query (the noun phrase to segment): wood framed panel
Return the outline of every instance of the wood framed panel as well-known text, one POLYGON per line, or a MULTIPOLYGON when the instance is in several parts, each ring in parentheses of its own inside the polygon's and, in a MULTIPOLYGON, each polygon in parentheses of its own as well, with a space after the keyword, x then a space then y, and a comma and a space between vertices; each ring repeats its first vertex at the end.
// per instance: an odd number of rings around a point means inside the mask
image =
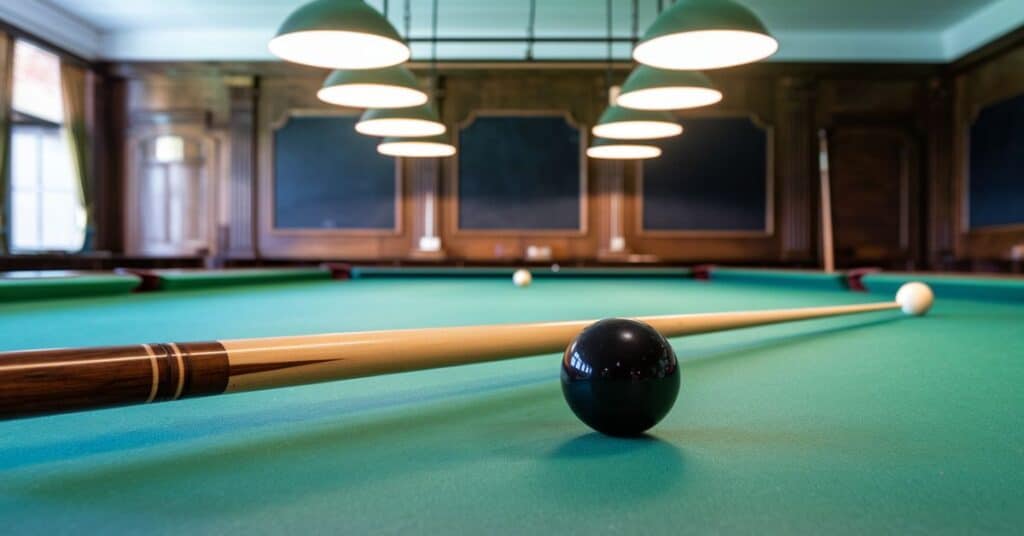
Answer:
POLYGON ((920 194, 920 171, 921 149, 918 139, 902 125, 839 125, 828 131, 829 161, 831 184, 835 257, 837 267, 852 267, 868 265, 894 266, 913 269, 919 257, 920 227, 919 223, 923 198, 920 194))
POLYGON ((124 238, 126 254, 155 257, 214 256, 219 253, 216 235, 223 179, 227 174, 228 163, 226 135, 222 130, 208 128, 208 113, 202 110, 179 110, 174 112, 140 112, 133 115, 125 142, 124 203, 124 238), (180 159, 173 162, 160 162, 154 153, 156 144, 163 139, 179 140, 182 145, 180 159))
POLYGON ((966 159, 968 170, 964 187, 965 197, 962 203, 962 225, 968 231, 1024 231, 1024 93, 995 103, 982 109, 972 123, 966 135, 968 144, 966 159))
MULTIPOLYGON (((1002 67, 986 70, 985 60, 959 70, 955 86, 947 83, 940 66, 761 63, 709 74, 725 96, 723 102, 702 113, 695 111, 678 114, 681 119, 714 114, 757 117, 772 133, 770 233, 644 230, 641 224, 643 175, 636 163, 584 161, 586 194, 579 229, 461 229, 458 222, 458 162, 454 158, 396 163, 395 179, 401 191, 394 229, 365 233, 337 229, 293 230, 273 229, 273 128, 286 118, 304 114, 358 114, 319 102, 315 96, 324 72, 278 62, 131 63, 106 65, 105 72, 119 89, 106 106, 113 131, 144 113, 162 112, 180 125, 194 109, 203 113, 199 134, 217 136, 226 133, 228 171, 217 173, 217 182, 228 180, 221 198, 221 239, 231 257, 370 260, 421 259, 443 262, 521 262, 530 246, 550 249, 553 260, 699 262, 813 265, 818 253, 818 196, 815 135, 819 128, 889 127, 907 132, 920 146, 922 200, 930 199, 929 214, 918 217, 933 253, 956 242, 959 254, 999 251, 1021 241, 1011 233, 954 229, 963 197, 958 191, 963 155, 948 155, 950 144, 959 149, 965 140, 950 141, 964 118, 967 105, 1016 93, 1013 84, 1024 63, 1003 61, 1002 67), (933 223, 948 220, 948 228, 933 223)), ((538 114, 555 112, 571 118, 585 134, 607 106, 604 68, 591 62, 549 64, 497 63, 480 64, 450 63, 440 64, 435 99, 451 134, 478 113, 538 114)), ((621 82, 631 65, 619 62, 613 66, 613 79, 621 82)), ((111 206, 119 206, 120 183, 110 193, 111 206)), ((430 66, 415 63, 411 67, 424 76, 430 66)), ((119 168, 127 156, 111 158, 119 168)))
POLYGON ((365 137, 355 132, 354 126, 359 115, 344 111, 292 110, 281 122, 272 126, 274 133, 274 183, 268 199, 272 215, 271 233, 275 235, 309 236, 340 232, 348 235, 371 236, 396 236, 402 231, 402 167, 399 159, 376 154, 377 139, 365 137), (341 205, 336 178, 345 174, 354 174, 356 181, 343 184, 353 188, 352 196, 360 198, 350 205, 341 205), (284 191, 284 180, 303 183, 310 194, 295 200, 296 193, 284 191), (375 207, 375 188, 383 187, 391 206, 375 207), (346 155, 340 161, 342 146, 356 145, 357 154, 346 155), (299 204, 286 213, 281 203, 285 193, 292 204, 299 204), (291 169, 300 165, 314 165, 313 169, 291 169), (324 157, 336 159, 317 162, 313 160, 324 157), (378 180, 389 180, 391 184, 377 184, 378 180), (383 172, 389 177, 370 176, 383 172), (362 164, 370 168, 351 169, 362 164), (305 126, 305 132, 294 130, 305 126), (284 139, 286 135, 298 139, 284 139))
MULTIPOLYGON (((792 158, 776 141, 776 114, 783 112, 776 101, 776 88, 773 80, 747 79, 727 75, 714 80, 726 97, 720 105, 706 109, 680 112, 676 114, 685 129, 688 119, 711 120, 718 118, 746 118, 765 132, 764 176, 758 180, 764 180, 764 227, 757 230, 700 229, 670 230, 644 228, 644 165, 638 162, 626 164, 624 168, 625 201, 622 216, 625 226, 625 240, 632 253, 645 259, 656 259, 663 262, 721 262, 772 263, 779 262, 782 256, 780 236, 777 230, 790 214, 779 211, 781 201, 776 194, 779 190, 779 168, 792 158)), ((688 135, 684 129, 680 142, 688 135)))
POLYGON ((276 224, 275 175, 276 166, 276 134, 295 118, 356 117, 361 111, 332 106, 320 102, 314 97, 321 81, 315 78, 285 79, 272 78, 263 81, 258 116, 258 152, 259 156, 257 194, 258 249, 261 256, 268 257, 290 258, 370 260, 404 258, 409 251, 411 242, 409 227, 410 212, 403 164, 397 158, 394 163, 394 210, 393 225, 385 228, 282 228, 276 224))
POLYGON ((970 214, 971 130, 985 109, 1002 102, 1024 95, 1024 46, 1017 46, 958 75, 955 80, 954 142, 953 161, 954 185, 954 229, 956 234, 955 249, 956 257, 977 260, 1010 260, 1020 255, 1024 245, 1024 225, 1013 224, 972 227, 970 214))
MULTIPOLYGON (((451 159, 453 171, 450 175, 450 198, 448 207, 454 214, 454 228, 450 229, 451 235, 495 234, 508 235, 572 235, 581 236, 587 234, 587 216, 589 195, 586 150, 588 139, 585 127, 577 124, 567 112, 552 111, 548 112, 515 110, 484 110, 474 112, 459 125, 454 140, 459 151, 458 155, 451 159), (514 227, 515 221, 509 221, 508 227, 479 222, 473 227, 466 227, 465 214, 462 199, 462 174, 467 171, 459 164, 467 155, 462 136, 473 136, 467 130, 480 121, 491 119, 518 119, 526 121, 537 118, 546 119, 562 119, 570 129, 576 129, 574 154, 576 190, 575 208, 577 212, 574 224, 554 223, 546 228, 542 222, 535 228, 532 221, 521 227, 514 227)), ((521 169, 512 176, 508 176, 506 170, 496 168, 490 177, 482 179, 509 182, 525 179, 524 175, 544 170, 521 169)), ((560 207, 541 207, 537 209, 539 213, 524 213, 524 208, 531 211, 532 207, 520 207, 516 214, 504 214, 504 218, 512 220, 545 217, 543 213, 560 207)), ((543 140, 525 140, 537 145, 522 148, 523 154, 508 154, 514 160, 517 155, 520 164, 530 151, 542 149, 543 140)), ((485 142, 504 143, 504 147, 497 148, 497 152, 507 152, 510 141, 486 138, 485 142)), ((497 167, 505 166, 511 162, 491 162, 497 167)), ((481 207, 475 211, 494 210, 495 207, 481 207)), ((474 173, 487 173, 474 168, 474 173)), ((550 161, 537 166, 552 165, 550 161)), ((555 162, 554 165, 564 165, 564 162, 555 162)), ((553 156, 561 157, 557 150, 553 156)), ((512 147, 512 153, 517 153, 516 148, 512 147)), ((508 129, 501 133, 507 135, 508 129)), ((514 143, 523 143, 522 139, 514 143)), ((474 219, 481 219, 478 214, 474 219)))
MULTIPOLYGON (((656 142, 663 150, 663 156, 649 162, 641 162, 637 180, 635 232, 638 237, 699 238, 733 237, 760 238, 773 236, 775 229, 775 171, 774 129, 751 116, 734 116, 706 113, 701 115, 690 114, 684 122, 683 136, 656 142), (658 165, 692 165, 696 173, 703 173, 708 167, 727 162, 736 155, 730 152, 736 149, 735 140, 721 139, 695 140, 694 128, 700 129, 700 124, 711 129, 718 127, 715 120, 741 120, 762 131, 764 140, 748 140, 754 145, 743 149, 739 165, 751 168, 744 171, 733 168, 712 170, 715 176, 696 176, 687 180, 696 187, 710 187, 707 182, 736 179, 758 181, 754 194, 764 196, 759 202, 750 203, 738 200, 748 206, 731 208, 742 210, 751 208, 763 211, 757 223, 738 223, 735 213, 731 217, 732 221, 700 223, 701 216, 689 218, 683 223, 664 223, 653 229, 644 208, 647 195, 645 180, 650 175, 649 168, 658 165), (675 154, 686 150, 706 155, 713 159, 704 166, 700 161, 678 162, 668 159, 695 155, 688 153, 681 155, 675 154), (728 159, 714 152, 716 147, 730 151, 728 159), (756 176, 734 177, 735 172, 752 171, 756 176), (692 148, 683 146, 688 142, 704 144, 692 148)), ((719 196, 710 201, 717 202, 736 203, 735 199, 722 198, 723 191, 691 192, 684 193, 706 193, 719 196)), ((725 184, 723 188, 730 189, 738 184, 725 184)), ((722 213, 721 206, 716 206, 715 213, 722 213)), ((675 206, 674 211, 685 207, 675 206)), ((706 217, 714 217, 718 214, 710 214, 706 217)), ((741 126, 737 123, 727 127, 741 126)))
POLYGON ((443 161, 441 220, 442 239, 448 258, 486 262, 554 261, 572 259, 592 259, 597 256, 598 238, 595 231, 606 216, 592 209, 593 186, 590 179, 593 164, 584 157, 590 127, 603 108, 603 85, 600 78, 592 73, 573 73, 538 71, 509 72, 503 71, 453 73, 446 78, 443 114, 457 144, 460 131, 479 117, 558 117, 579 130, 579 225, 572 228, 550 229, 537 228, 467 229, 460 225, 458 156, 443 161))

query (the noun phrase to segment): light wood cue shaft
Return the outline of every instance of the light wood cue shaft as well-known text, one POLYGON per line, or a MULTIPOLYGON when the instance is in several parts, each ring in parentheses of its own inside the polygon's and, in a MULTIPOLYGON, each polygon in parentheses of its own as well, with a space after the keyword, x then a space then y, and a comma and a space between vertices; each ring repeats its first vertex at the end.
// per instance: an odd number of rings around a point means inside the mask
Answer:
POLYGON ((820 204, 821 210, 821 243, 823 262, 823 268, 826 273, 835 273, 835 257, 833 235, 833 225, 831 195, 830 159, 827 130, 821 128, 819 135, 820 204))
MULTIPOLYGON (((569 342, 594 320, 576 321, 380 331, 230 340, 201 343, 172 343, 103 348, 80 348, 0 353, 0 418, 18 417, 281 387, 562 352, 569 342)), ((638 317, 667 337, 673 337, 826 317, 899 309, 896 301, 865 304, 759 311, 638 317)))

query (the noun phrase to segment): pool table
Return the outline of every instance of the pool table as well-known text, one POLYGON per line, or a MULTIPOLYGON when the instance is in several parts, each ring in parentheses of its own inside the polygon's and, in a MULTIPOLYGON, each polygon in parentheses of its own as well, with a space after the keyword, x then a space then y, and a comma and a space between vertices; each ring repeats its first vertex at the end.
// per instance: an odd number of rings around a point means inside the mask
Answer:
MULTIPOLYGON (((1024 524, 1024 281, 929 276, 938 298, 932 313, 922 319, 882 312, 672 339, 682 371, 682 391, 672 412, 644 438, 620 439, 597 435, 575 418, 562 399, 558 355, 551 355, 240 394, 0 422, 0 516, 4 534, 479 533, 787 533, 913 533, 1018 532, 1024 524)), ((889 300, 898 284, 919 275, 865 274, 862 293, 851 291, 842 274, 722 269, 702 270, 698 279, 689 270, 536 270, 532 286, 516 289, 509 270, 352 268, 343 281, 330 276, 222 278, 219 285, 194 274, 149 292, 19 296, 0 304, 0 350, 223 339, 332 332, 847 304, 889 300)))

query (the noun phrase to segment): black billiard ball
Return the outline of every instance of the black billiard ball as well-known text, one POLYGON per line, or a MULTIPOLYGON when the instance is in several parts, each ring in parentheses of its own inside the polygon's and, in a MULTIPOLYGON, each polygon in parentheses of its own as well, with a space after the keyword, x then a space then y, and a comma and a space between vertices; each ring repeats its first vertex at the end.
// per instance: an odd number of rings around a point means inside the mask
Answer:
POLYGON ((563 394, 572 411, 585 423, 599 432, 614 436, 635 436, 641 434, 656 424, 669 412, 677 397, 680 386, 680 374, 677 359, 671 346, 663 336, 646 323, 616 318, 598 321, 584 329, 570 344, 564 353, 561 369, 561 381, 563 394))

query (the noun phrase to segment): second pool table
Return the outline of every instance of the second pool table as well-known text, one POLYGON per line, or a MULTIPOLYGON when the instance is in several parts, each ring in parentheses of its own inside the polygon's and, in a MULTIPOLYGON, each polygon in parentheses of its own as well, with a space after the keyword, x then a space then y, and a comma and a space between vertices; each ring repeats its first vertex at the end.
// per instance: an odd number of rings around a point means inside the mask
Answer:
MULTIPOLYGON (((938 302, 929 317, 908 319, 892 311, 672 339, 682 365, 682 389, 674 410, 643 439, 617 439, 595 434, 575 418, 562 399, 557 355, 167 403, 0 422, 0 516, 5 534, 110 533, 181 534, 336 533, 758 533, 912 533, 1017 532, 1024 524, 1024 284, 948 278, 935 281, 938 302)), ((889 300, 893 285, 911 276, 884 275, 864 279, 869 293, 848 291, 842 278, 813 274, 721 270, 702 281, 672 270, 538 273, 530 288, 514 288, 509 271, 353 270, 351 281, 323 278, 88 297, 0 303, 0 350, 206 340, 330 332, 812 306, 889 300)))

